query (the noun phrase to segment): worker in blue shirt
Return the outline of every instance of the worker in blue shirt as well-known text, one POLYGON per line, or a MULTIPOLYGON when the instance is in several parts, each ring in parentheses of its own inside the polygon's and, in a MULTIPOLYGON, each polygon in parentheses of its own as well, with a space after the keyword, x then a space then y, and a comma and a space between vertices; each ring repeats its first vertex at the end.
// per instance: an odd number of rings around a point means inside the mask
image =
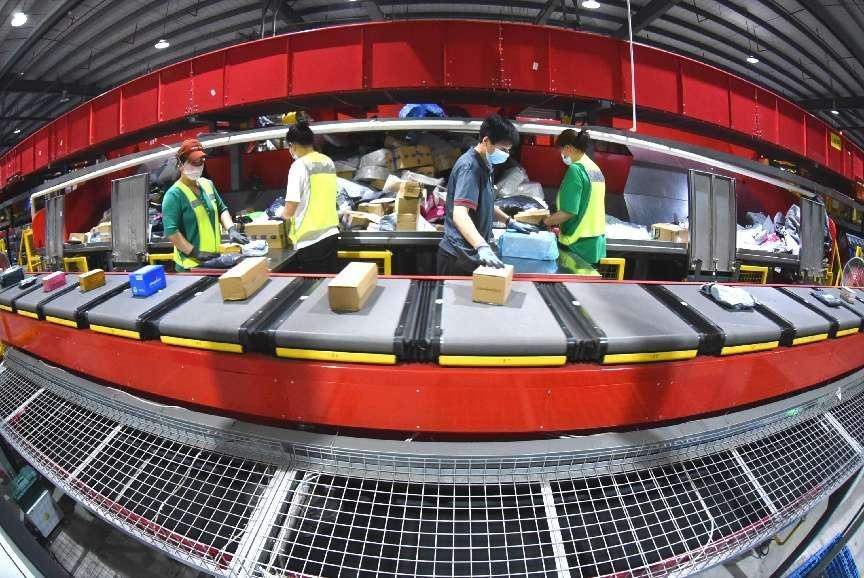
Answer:
POLYGON ((463 154, 453 166, 448 184, 444 232, 444 237, 440 243, 437 258, 437 274, 444 276, 470 276, 477 267, 483 265, 502 269, 504 265, 491 247, 493 217, 507 224, 508 228, 522 233, 537 229, 513 220, 494 204, 495 198, 492 180, 492 168, 508 159, 511 148, 519 143, 519 134, 513 123, 496 114, 484 120, 481 126, 478 144, 463 154))

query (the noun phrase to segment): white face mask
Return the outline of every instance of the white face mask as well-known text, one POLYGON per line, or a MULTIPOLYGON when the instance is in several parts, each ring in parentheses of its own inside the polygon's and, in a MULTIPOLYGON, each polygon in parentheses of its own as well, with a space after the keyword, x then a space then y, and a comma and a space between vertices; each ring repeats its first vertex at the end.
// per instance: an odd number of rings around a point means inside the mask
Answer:
POLYGON ((203 173, 204 165, 198 166, 194 166, 187 162, 182 165, 181 170, 182 174, 192 181, 196 181, 200 179, 203 173))
POLYGON ((572 159, 568 156, 564 154, 561 154, 561 158, 563 163, 568 166, 572 164, 573 163, 572 159))

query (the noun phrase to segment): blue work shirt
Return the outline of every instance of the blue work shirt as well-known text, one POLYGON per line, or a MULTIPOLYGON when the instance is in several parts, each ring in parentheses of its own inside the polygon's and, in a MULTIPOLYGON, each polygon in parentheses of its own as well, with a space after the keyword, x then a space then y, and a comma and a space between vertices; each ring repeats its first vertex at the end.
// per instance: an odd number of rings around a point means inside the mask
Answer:
POLYGON ((493 240, 492 231, 495 197, 492 184, 492 171, 486 159, 472 147, 460 157, 453 166, 449 180, 444 230, 444 236, 439 245, 439 249, 456 258, 459 262, 467 265, 466 260, 475 266, 479 263, 474 249, 463 237, 455 225, 453 219, 454 206, 458 205, 467 207, 471 219, 480 235, 491 245, 493 240))

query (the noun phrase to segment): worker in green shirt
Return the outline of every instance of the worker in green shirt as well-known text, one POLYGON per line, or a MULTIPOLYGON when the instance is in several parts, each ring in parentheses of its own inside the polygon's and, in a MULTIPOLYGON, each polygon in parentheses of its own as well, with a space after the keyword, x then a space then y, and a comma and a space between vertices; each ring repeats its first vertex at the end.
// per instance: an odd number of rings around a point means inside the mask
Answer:
POLYGON ((176 272, 185 271, 198 266, 202 262, 219 256, 221 237, 220 223, 228 232, 230 243, 246 244, 249 240, 236 229, 226 205, 219 195, 212 181, 202 177, 206 155, 200 142, 196 139, 187 139, 181 145, 177 154, 177 163, 181 176, 165 193, 162 204, 164 235, 174 244, 174 262, 176 272))
POLYGON ((557 211, 544 219, 546 227, 559 226, 559 242, 581 257, 590 264, 595 265, 606 255, 605 222, 605 179, 601 170, 586 153, 590 143, 590 138, 586 130, 582 129, 578 134, 572 129, 566 129, 557 137, 556 144, 567 170, 557 195, 557 211))

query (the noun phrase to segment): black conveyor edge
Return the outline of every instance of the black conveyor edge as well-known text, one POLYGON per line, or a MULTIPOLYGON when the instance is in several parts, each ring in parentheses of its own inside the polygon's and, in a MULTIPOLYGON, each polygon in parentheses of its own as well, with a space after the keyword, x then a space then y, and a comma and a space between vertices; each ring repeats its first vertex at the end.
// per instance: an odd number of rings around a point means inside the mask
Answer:
POLYGON ((662 285, 656 284, 645 284, 645 289, 700 334, 698 355, 720 355, 725 339, 725 334, 723 330, 699 312, 691 307, 662 285))
POLYGON ((158 321, 164 314, 188 300, 198 292, 203 290, 219 280, 215 277, 211 277, 205 276, 193 285, 179 292, 146 312, 138 318, 137 324, 139 332, 143 339, 158 339, 158 321))
MULTIPOLYGON (((436 307, 435 302, 440 296, 442 285, 441 281, 421 280, 414 280, 411 284, 407 298, 401 312, 399 322, 394 335, 394 352, 399 360, 410 362, 432 362, 437 358, 438 353, 433 346, 435 329, 436 307)), ((440 313, 438 317, 440 327, 440 313)))
POLYGON ((557 283, 536 282, 535 286, 548 307, 559 324, 566 337, 567 343, 567 358, 571 361, 601 361, 606 353, 608 340, 603 330, 586 315, 582 306, 576 302, 564 285, 557 283))
POLYGON ((780 345, 787 346, 792 346, 796 335, 796 330, 794 324, 772 309, 761 303, 757 302, 753 309, 761 314, 775 323, 781 328, 780 345))
POLYGON ((829 337, 834 338, 839 330, 839 323, 837 318, 832 316, 819 307, 812 304, 806 299, 785 287, 778 287, 777 289, 819 315, 828 321, 830 325, 829 333, 829 337))
POLYGON ((289 285, 282 290, 265 306, 260 309, 250 318, 240 326, 240 343, 249 349, 265 353, 273 353, 276 347, 275 338, 275 330, 285 321, 301 302, 301 297, 309 295, 316 286, 324 280, 318 278, 295 278, 289 285))
MULTIPOLYGON (((44 319, 44 306, 49 302, 79 287, 78 279, 76 275, 69 275, 65 285, 49 292, 30 291, 20 295, 14 300, 14 309, 18 312, 27 311, 36 315, 40 319, 44 319)), ((37 286, 42 286, 37 283, 37 286)))

